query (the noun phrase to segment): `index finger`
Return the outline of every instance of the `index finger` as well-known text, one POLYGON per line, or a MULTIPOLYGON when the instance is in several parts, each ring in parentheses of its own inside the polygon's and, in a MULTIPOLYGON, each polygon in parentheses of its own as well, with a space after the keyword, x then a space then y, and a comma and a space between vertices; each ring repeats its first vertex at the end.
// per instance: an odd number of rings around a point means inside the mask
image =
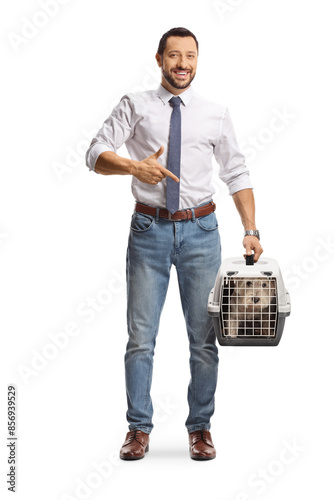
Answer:
POLYGON ((169 177, 176 182, 179 182, 179 178, 169 170, 161 166, 160 169, 161 172, 165 175, 169 177))
POLYGON ((245 245, 244 246, 246 253, 245 255, 251 255, 252 253, 253 246, 252 246, 250 242, 247 241, 245 245))

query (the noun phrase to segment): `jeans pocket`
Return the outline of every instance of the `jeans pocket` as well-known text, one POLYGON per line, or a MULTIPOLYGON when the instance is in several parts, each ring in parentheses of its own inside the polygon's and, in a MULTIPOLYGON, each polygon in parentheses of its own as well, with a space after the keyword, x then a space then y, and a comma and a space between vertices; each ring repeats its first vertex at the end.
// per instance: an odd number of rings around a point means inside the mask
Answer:
POLYGON ((154 217, 149 215, 140 213, 138 212, 134 212, 131 219, 131 223, 130 227, 132 231, 139 232, 145 232, 149 230, 153 225, 155 221, 154 217))
POLYGON ((212 213, 202 217, 196 218, 196 222, 198 226, 202 229, 206 231, 213 231, 218 229, 218 224, 216 216, 214 212, 212 212, 212 213))

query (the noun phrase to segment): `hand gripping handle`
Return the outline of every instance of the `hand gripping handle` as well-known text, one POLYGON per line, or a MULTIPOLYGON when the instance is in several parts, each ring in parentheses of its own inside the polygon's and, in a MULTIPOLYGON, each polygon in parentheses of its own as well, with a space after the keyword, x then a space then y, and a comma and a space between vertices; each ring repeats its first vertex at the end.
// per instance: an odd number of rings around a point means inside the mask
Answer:
POLYGON ((254 265, 254 254, 250 254, 252 255, 246 255, 246 265, 254 265))

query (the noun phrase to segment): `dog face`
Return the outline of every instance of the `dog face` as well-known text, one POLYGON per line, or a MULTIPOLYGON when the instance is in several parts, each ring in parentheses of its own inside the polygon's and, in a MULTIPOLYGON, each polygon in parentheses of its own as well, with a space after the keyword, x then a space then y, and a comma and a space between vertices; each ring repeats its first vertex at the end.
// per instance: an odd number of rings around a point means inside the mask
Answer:
POLYGON ((267 278, 263 278, 251 279, 243 278, 234 281, 235 285, 232 297, 232 302, 241 311, 248 313, 255 313, 263 311, 263 309, 269 308, 270 304, 275 296, 275 283, 267 278))

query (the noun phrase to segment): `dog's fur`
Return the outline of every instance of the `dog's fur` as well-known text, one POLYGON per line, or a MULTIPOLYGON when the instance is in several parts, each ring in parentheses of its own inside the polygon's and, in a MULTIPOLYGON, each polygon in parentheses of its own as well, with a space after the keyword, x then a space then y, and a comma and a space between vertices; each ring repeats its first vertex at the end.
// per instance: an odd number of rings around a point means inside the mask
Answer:
POLYGON ((239 328, 246 334, 251 331, 253 335, 259 335, 274 336, 275 332, 272 326, 272 309, 271 304, 276 303, 275 282, 266 278, 250 279, 244 278, 234 279, 232 285, 232 293, 229 298, 228 311, 224 316, 224 335, 232 337, 237 337, 239 328))

